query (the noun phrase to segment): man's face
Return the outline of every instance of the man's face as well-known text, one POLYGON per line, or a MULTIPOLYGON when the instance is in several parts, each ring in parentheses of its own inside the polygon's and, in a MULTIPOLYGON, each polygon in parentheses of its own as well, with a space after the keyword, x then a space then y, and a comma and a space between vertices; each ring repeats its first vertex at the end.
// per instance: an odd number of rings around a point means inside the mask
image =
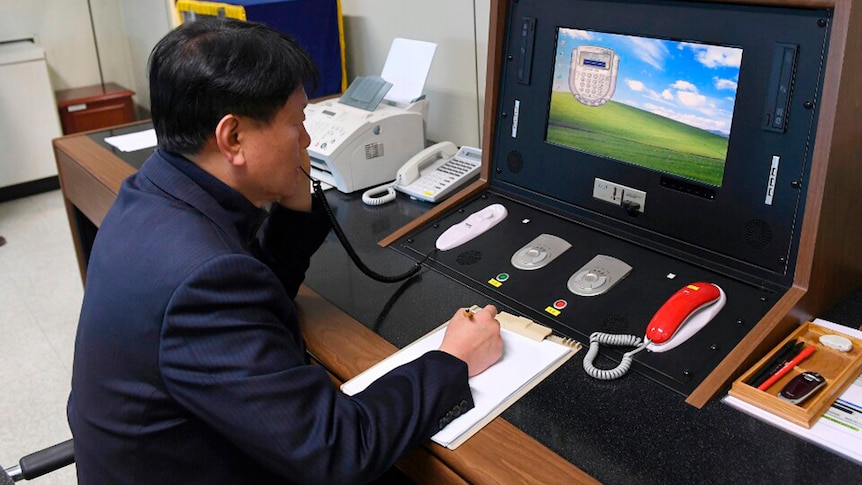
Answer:
POLYGON ((304 109, 307 103, 307 97, 304 89, 300 87, 291 96, 268 125, 257 123, 250 129, 243 130, 241 136, 242 148, 246 163, 241 192, 255 204, 259 206, 264 203, 278 200, 292 195, 298 190, 309 191, 308 178, 299 170, 305 148, 310 144, 310 137, 303 124, 305 118, 304 109))

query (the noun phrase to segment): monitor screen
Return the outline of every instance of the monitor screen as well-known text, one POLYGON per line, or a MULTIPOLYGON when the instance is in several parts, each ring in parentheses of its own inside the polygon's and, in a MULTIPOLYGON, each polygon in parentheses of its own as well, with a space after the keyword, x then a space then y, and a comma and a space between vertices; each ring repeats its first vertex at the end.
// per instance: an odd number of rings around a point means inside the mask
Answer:
POLYGON ((720 188, 724 176, 731 126, 743 52, 741 48, 558 27, 552 90, 545 140, 553 144, 639 166, 720 188))

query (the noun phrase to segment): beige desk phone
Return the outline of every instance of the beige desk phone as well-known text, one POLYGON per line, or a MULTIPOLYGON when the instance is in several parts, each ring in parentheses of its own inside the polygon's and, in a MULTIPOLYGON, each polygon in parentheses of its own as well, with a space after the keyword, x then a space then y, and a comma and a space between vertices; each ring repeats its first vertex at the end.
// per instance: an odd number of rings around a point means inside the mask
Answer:
POLYGON ((364 193, 362 199, 367 205, 380 205, 395 199, 395 189, 413 198, 434 203, 441 201, 459 187, 468 182, 478 175, 481 168, 481 149, 465 146, 458 149, 452 142, 444 141, 431 146, 421 151, 405 163, 397 172, 393 183, 377 187, 364 193))

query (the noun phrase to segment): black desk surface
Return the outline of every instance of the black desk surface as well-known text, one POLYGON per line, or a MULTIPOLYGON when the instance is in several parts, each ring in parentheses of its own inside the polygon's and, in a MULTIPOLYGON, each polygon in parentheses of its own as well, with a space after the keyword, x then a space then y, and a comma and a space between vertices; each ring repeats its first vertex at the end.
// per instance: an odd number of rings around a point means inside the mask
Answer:
MULTIPOLYGON (((760 421, 714 399, 701 410, 688 405, 680 395, 634 372, 616 381, 598 381, 588 377, 581 368, 585 349, 507 410, 502 417, 590 475, 607 484, 654 483, 848 483, 862 475, 861 466, 760 421)), ((428 268, 403 283, 381 284, 360 273, 332 232, 313 259, 305 284, 400 349, 448 319, 456 308, 474 304, 496 303, 500 310, 515 312, 428 268)), ((360 193, 345 194, 332 190, 327 191, 327 198, 357 253, 372 270, 389 275, 401 274, 412 266, 414 261, 392 249, 380 247, 375 243, 430 208, 430 204, 414 201, 400 194, 395 202, 377 208, 362 204, 360 193)), ((857 327, 862 323, 862 296, 856 295, 821 317, 857 327)), ((114 153, 137 167, 142 153, 114 153)), ((104 137, 135 130, 123 129, 91 135, 100 145, 104 137)))

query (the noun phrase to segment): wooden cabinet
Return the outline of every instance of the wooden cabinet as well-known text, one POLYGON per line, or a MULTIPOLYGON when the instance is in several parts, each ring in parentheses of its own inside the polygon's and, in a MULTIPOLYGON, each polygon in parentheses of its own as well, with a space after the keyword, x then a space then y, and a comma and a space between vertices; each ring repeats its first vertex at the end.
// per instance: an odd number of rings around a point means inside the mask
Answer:
POLYGON ((132 96, 136 93, 115 83, 106 83, 97 85, 58 91, 55 93, 60 116, 63 133, 68 134, 97 129, 128 123, 135 121, 135 117, 132 96))

